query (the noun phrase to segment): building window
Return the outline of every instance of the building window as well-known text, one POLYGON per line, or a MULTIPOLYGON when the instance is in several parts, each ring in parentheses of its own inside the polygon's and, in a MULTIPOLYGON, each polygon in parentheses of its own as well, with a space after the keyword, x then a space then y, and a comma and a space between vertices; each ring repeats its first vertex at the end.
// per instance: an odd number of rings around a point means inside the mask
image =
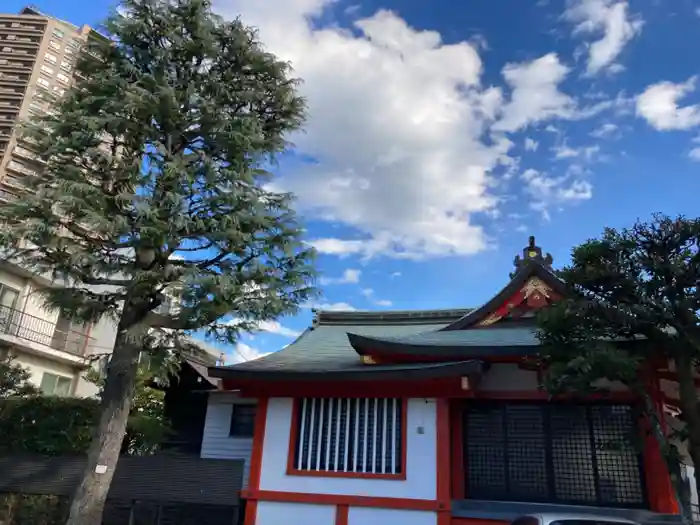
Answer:
POLYGON ((58 86, 54 86, 53 89, 54 92, 58 94, 58 96, 62 96, 64 95, 66 90, 58 86))
POLYGON ((48 66, 44 65, 41 65, 40 69, 42 73, 52 76, 54 74, 54 70, 48 66))
POLYGON ((58 59, 56 55, 50 53, 46 53, 44 57, 46 61, 47 61, 52 64, 56 64, 58 59))
POLYGON ((48 89, 50 85, 49 81, 43 78, 38 78, 37 80, 37 84, 40 86, 48 89))
POLYGON ((233 404, 230 425, 230 437, 253 437, 255 424, 255 418, 257 410, 257 406, 253 404, 233 404))
POLYGON ((67 84, 70 82, 70 78, 67 76, 61 73, 59 73, 56 78, 61 82, 65 84, 67 84))
POLYGON ((65 35, 66 34, 62 31, 58 29, 53 29, 52 34, 55 37, 59 39, 62 39, 65 35))
POLYGON ((334 472, 352 474, 399 476, 404 474, 403 456, 404 440, 404 409, 402 400, 395 398, 307 398, 298 401, 296 428, 297 434, 292 468, 297 471, 314 472, 334 472))
POLYGON ((60 50, 61 48, 61 44, 53 40, 52 39, 49 43, 49 45, 52 49, 56 50, 60 50))
POLYGON ((69 72, 72 70, 72 66, 69 62, 63 61, 61 64, 61 69, 67 72, 69 72))
POLYGON ((45 395, 52 395, 65 397, 70 395, 70 392, 73 380, 71 378, 45 372, 42 377, 41 381, 40 388, 45 395))
POLYGON ((578 405, 569 403, 471 402, 465 407, 464 439, 465 477, 466 493, 470 499, 517 501, 620 507, 645 507, 646 501, 643 484, 641 459, 632 440, 638 432, 635 410, 629 405, 601 404, 578 405))

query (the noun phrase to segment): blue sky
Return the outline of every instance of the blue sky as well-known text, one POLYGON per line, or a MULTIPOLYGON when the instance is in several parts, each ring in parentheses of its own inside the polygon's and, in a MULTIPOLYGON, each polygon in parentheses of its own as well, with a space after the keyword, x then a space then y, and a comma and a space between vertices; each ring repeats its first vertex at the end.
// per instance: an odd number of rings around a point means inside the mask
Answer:
MULTIPOLYGON (((624 227, 655 212, 697 215, 700 184, 700 87, 693 76, 699 73, 700 0, 529 0, 433 0, 430 4, 416 0, 214 0, 215 8, 226 17, 238 16, 260 29, 260 36, 270 50, 293 64, 309 104, 310 117, 304 134, 292 138, 297 149, 280 160, 275 185, 298 194, 298 208, 308 226, 307 237, 318 249, 323 295, 317 308, 411 309, 479 306, 506 283, 513 259, 533 234, 558 265, 566 263, 571 247, 601 232, 605 226, 624 227)), ((281 348, 311 323, 311 311, 305 307, 300 315, 265 325, 267 331, 244 339, 230 359, 248 358, 281 348)), ((43 0, 36 7, 77 24, 95 24, 108 13, 111 1, 43 0)), ((11 13, 24 5, 17 0, 5 0, 2 7, 11 13)))

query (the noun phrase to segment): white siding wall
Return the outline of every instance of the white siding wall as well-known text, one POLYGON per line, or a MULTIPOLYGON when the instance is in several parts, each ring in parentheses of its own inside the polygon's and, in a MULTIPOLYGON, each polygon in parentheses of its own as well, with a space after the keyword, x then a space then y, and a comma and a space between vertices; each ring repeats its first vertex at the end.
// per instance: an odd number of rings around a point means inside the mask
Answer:
POLYGON ((437 525, 437 512, 408 510, 387 509, 363 507, 349 507, 348 525, 437 525))
POLYGON ((303 476, 291 476, 286 474, 293 401, 291 398, 271 398, 268 407, 261 473, 260 490, 343 495, 371 495, 377 497, 391 497, 436 500, 436 404, 434 399, 412 399, 408 400, 407 423, 407 476, 405 480, 375 479, 303 476))
POLYGON ((321 505, 293 503, 270 502, 262 501, 258 503, 256 521, 256 525, 334 525, 336 509, 335 505, 321 505))
POLYGON ((245 459, 243 487, 247 487, 252 447, 252 438, 235 438, 229 436, 233 403, 251 402, 225 394, 213 393, 209 397, 204 429, 201 453, 201 458, 220 459, 245 459))

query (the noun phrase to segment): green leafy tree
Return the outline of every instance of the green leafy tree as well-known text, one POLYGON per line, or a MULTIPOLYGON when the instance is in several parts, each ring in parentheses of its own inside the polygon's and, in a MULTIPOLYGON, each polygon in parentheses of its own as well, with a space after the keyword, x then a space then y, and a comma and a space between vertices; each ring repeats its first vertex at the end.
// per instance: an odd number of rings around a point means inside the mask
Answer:
POLYGON ((106 316, 114 319, 118 332, 101 399, 102 413, 81 482, 73 499, 69 520, 70 525, 99 525, 130 413, 140 351, 177 345, 183 335, 197 332, 230 344, 241 331, 294 311, 312 295, 313 252, 301 242, 301 233, 290 195, 269 190, 270 176, 266 169, 287 146, 288 135, 302 125, 305 109, 288 66, 264 50, 253 31, 238 20, 227 22, 211 13, 209 0, 126 0, 105 22, 105 32, 111 39, 92 37, 77 66, 78 80, 53 113, 28 125, 23 134, 45 163, 28 183, 29 191, 14 203, 0 208, 0 249, 19 265, 52 275, 58 285, 44 291, 46 304, 79 321, 93 322, 106 316), (164 313, 158 308, 174 295, 179 306, 172 314, 164 313))
POLYGON ((31 374, 27 369, 19 364, 13 362, 13 358, 8 355, 0 359, 0 399, 12 397, 24 397, 36 395, 40 393, 38 388, 30 382, 31 374))
MULTIPOLYGON (((695 465, 700 467, 700 407, 695 382, 700 354, 700 287, 700 220, 656 215, 650 222, 638 222, 631 228, 619 230, 608 228, 599 239, 590 240, 572 250, 572 263, 557 274, 571 288, 568 297, 541 312, 538 320, 543 348, 541 357, 547 366, 545 385, 551 392, 587 392, 604 390, 605 381, 620 381, 644 399, 644 410, 650 422, 650 430, 660 444, 685 520, 690 521, 688 488, 681 475, 679 454, 673 442, 662 430, 663 407, 652 393, 654 372, 670 363, 675 369, 679 386, 680 418, 685 423, 687 432, 675 438, 687 441, 689 454, 695 465)), ((700 486, 700 468, 695 468, 696 483, 700 486)))
MULTIPOLYGON (((165 402, 165 392, 162 387, 167 386, 169 377, 179 369, 179 363, 175 356, 164 361, 157 358, 140 363, 134 384, 132 405, 127 424, 127 430, 122 446, 122 452, 132 455, 146 455, 154 453, 158 450, 167 437, 170 431, 170 426, 164 412, 165 402)), ((86 379, 97 386, 99 390, 98 397, 102 396, 105 383, 105 375, 96 369, 91 369, 86 375, 86 379)))

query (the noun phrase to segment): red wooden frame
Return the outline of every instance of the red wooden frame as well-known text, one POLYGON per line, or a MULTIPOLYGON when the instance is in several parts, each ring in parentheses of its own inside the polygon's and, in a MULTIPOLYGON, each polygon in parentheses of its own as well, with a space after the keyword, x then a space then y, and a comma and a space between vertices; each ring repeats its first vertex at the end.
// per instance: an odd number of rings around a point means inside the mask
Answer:
MULTIPOLYGON (((268 402, 268 398, 260 398, 258 401, 258 406, 255 417, 253 444, 250 460, 250 464, 248 488, 249 491, 255 491, 259 490, 262 469, 263 449, 267 417, 268 402)), ((256 525, 257 513, 257 500, 249 498, 246 502, 245 518, 244 525, 256 525)))
MULTIPOLYGON (((400 460, 401 470, 398 474, 376 473, 339 472, 331 471, 305 471, 297 469, 294 465, 295 454, 299 429, 298 426, 299 414, 302 398, 295 398, 293 402, 291 426, 288 448, 286 474, 296 476, 323 477, 372 479, 405 480, 407 476, 407 433, 408 423, 407 419, 408 409, 408 399, 404 398, 400 399, 401 405, 401 418, 402 422, 401 435, 401 456, 400 460)), ((388 397, 385 392, 385 395, 377 397, 388 397)), ((374 397, 364 395, 360 397, 374 397)), ((339 397, 350 397, 348 396, 336 396, 339 397)))

